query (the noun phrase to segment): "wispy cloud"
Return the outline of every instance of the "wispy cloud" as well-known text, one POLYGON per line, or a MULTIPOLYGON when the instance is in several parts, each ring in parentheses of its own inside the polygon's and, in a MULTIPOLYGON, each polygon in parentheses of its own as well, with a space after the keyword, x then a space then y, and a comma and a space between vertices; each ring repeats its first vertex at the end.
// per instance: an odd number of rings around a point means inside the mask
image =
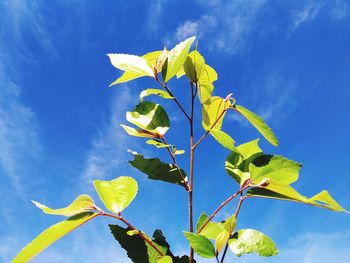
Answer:
POLYGON ((21 94, 24 84, 21 84, 21 77, 18 72, 20 72, 20 65, 31 63, 32 59, 31 55, 27 48, 26 43, 23 38, 24 29, 34 37, 38 42, 42 44, 43 50, 53 52, 54 49, 50 41, 50 37, 45 29, 42 25, 38 4, 25 1, 6 1, 1 3, 0 7, 4 12, 0 19, 1 24, 7 26, 2 26, 0 30, 0 34, 2 41, 0 43, 0 81, 2 85, 0 92, 0 169, 2 184, 6 180, 10 181, 9 185, 12 189, 15 195, 24 198, 25 192, 23 180, 29 176, 29 171, 34 159, 38 158, 40 150, 40 141, 37 127, 38 125, 35 115, 31 108, 23 104, 21 100, 21 94))
POLYGON ((244 1, 240 0, 238 1, 198 1, 199 5, 203 6, 207 11, 205 14, 201 15, 198 19, 185 21, 179 25, 175 31, 174 36, 169 37, 170 41, 179 41, 191 35, 198 35, 199 41, 204 40, 209 45, 209 49, 217 49, 217 52, 222 52, 230 54, 234 54, 242 51, 245 46, 247 40, 254 30, 254 27, 260 12, 266 1, 264 0, 244 1))
POLYGON ((291 31, 295 31, 298 27, 311 21, 318 15, 323 5, 323 3, 319 1, 307 1, 301 9, 292 11, 292 15, 291 13, 293 24, 291 30, 291 31))
POLYGON ((93 179, 112 179, 112 176, 116 176, 116 173, 121 172, 126 166, 129 155, 127 149, 132 148, 135 140, 130 140, 129 137, 120 126, 121 123, 125 123, 125 112, 131 109, 129 105, 134 105, 134 100, 132 99, 131 92, 126 85, 123 85, 113 99, 111 105, 109 121, 102 127, 92 142, 92 145, 87 158, 85 169, 82 175, 82 179, 85 184, 90 186, 93 179))

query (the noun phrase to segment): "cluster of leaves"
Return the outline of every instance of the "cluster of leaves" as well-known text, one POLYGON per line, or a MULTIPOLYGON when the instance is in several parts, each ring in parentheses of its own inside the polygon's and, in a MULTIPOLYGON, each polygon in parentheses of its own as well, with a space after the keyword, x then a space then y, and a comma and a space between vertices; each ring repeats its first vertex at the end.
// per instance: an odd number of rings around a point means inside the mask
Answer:
MULTIPOLYGON (((185 152, 168 143, 165 136, 170 127, 170 121, 165 109, 160 105, 144 99, 152 95, 174 101, 189 121, 193 123, 193 114, 189 115, 171 92, 167 84, 171 78, 187 76, 192 90, 192 100, 198 97, 202 112, 202 126, 204 130, 203 136, 191 146, 191 154, 209 133, 217 142, 230 151, 225 163, 226 172, 239 184, 238 189, 209 216, 203 212, 198 219, 195 230, 185 231, 184 235, 193 250, 200 256, 206 258, 215 258, 219 262, 218 256, 223 250, 221 262, 223 262, 228 247, 237 256, 254 252, 261 256, 272 256, 278 253, 275 243, 267 236, 257 230, 249 229, 236 230, 236 222, 241 205, 246 198, 263 197, 298 202, 335 211, 347 212, 325 190, 309 198, 302 195, 290 185, 298 179, 301 164, 278 155, 265 154, 258 145, 259 139, 236 146, 233 138, 221 129, 226 114, 230 111, 238 112, 250 122, 264 138, 274 146, 278 146, 278 140, 270 128, 258 115, 238 104, 231 94, 225 97, 213 96, 214 84, 218 77, 216 71, 206 63, 204 58, 196 49, 191 51, 191 46, 196 38, 192 37, 180 43, 170 50, 165 49, 148 53, 142 56, 122 54, 108 54, 112 65, 125 72, 110 86, 143 77, 152 77, 163 89, 150 88, 142 91, 139 96, 141 102, 131 111, 126 113, 126 119, 132 126, 120 125, 129 135, 147 139, 146 143, 160 149, 166 149, 171 157, 171 163, 164 162, 158 158, 145 158, 142 154, 129 150, 134 159, 128 162, 135 168, 147 175, 149 179, 162 181, 181 186, 188 192, 192 192, 192 186, 185 171, 177 164, 176 156, 185 152), (238 195, 240 199, 236 212, 221 222, 215 222, 213 219, 224 206, 238 195)), ((165 238, 160 230, 155 231, 152 238, 132 225, 122 216, 122 212, 135 197, 138 190, 137 182, 130 177, 123 176, 111 181, 94 181, 95 189, 110 214, 97 207, 89 195, 81 195, 68 206, 60 209, 52 209, 33 201, 36 206, 48 214, 69 216, 69 218, 45 230, 16 256, 12 262, 26 262, 54 242, 77 227, 98 216, 108 216, 118 220, 126 226, 110 225, 110 229, 115 238, 127 252, 130 259, 136 263, 182 263, 195 262, 191 256, 174 256, 165 238)))

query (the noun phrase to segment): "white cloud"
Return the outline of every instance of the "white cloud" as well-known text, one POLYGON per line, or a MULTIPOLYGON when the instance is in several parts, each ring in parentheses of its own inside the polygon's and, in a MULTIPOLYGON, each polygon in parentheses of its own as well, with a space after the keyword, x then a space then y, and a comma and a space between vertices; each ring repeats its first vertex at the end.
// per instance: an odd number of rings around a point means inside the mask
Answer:
POLYGON ((199 4, 204 6, 208 11, 195 20, 188 20, 180 24, 176 30, 174 36, 168 37, 168 42, 175 42, 174 40, 179 41, 191 35, 197 35, 199 40, 204 40, 209 49, 217 49, 218 52, 233 54, 237 53, 243 50, 247 40, 254 30, 255 25, 260 12, 265 4, 266 0, 260 0, 246 1, 241 0, 237 1, 212 1, 208 2, 204 1, 199 1, 199 4))
POLYGON ((135 140, 128 139, 130 138, 120 126, 120 124, 125 123, 125 112, 133 107, 134 103, 129 88, 124 84, 117 93, 112 102, 109 120, 100 130, 96 137, 93 139, 91 148, 88 155, 84 172, 81 180, 87 184, 83 187, 91 187, 92 180, 97 179, 112 179, 112 176, 116 176, 118 172, 124 172, 122 168, 126 167, 129 154, 127 153, 127 149, 132 148, 135 143, 135 140))
POLYGON ((344 0, 336 0, 334 6, 334 7, 331 11, 331 17, 334 19, 339 20, 347 17, 350 13, 350 4, 344 0))
POLYGON ((305 4, 302 9, 293 11, 292 14, 292 19, 293 23, 292 27, 292 31, 294 31, 300 26, 303 24, 310 22, 318 15, 323 5, 320 1, 307 1, 309 2, 305 2, 305 4))

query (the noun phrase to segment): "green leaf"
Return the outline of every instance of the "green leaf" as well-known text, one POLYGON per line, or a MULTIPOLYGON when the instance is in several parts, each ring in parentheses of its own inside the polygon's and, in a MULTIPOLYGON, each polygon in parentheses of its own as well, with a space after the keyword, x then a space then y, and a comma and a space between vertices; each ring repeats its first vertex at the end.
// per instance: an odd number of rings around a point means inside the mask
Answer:
POLYGON ((251 178, 254 184, 259 184, 263 180, 267 178, 272 179, 281 183, 290 184, 298 180, 299 172, 302 165, 298 163, 288 159, 282 156, 272 155, 260 155, 249 165, 249 169, 251 178))
POLYGON ((146 143, 154 146, 158 148, 163 148, 170 147, 171 145, 163 143, 163 142, 156 140, 147 140, 146 143))
POLYGON ((217 239, 217 238, 221 233, 225 231, 224 225, 221 223, 216 222, 212 221, 208 222, 204 228, 202 229, 200 233, 198 233, 199 231, 208 219, 208 215, 203 212, 202 213, 199 218, 196 225, 196 229, 197 233, 202 235, 208 238, 209 239, 217 239))
MULTIPOLYGON (((178 170, 175 165, 162 162, 159 158, 152 158, 146 159, 141 155, 136 152, 130 151, 134 156, 134 160, 128 162, 142 172, 149 176, 147 177, 154 180, 159 180, 171 183, 178 184, 182 186, 186 186, 185 185, 178 170)), ((188 181, 185 172, 181 169, 182 174, 185 176, 185 180, 188 181)))
POLYGON ((215 257, 215 249, 213 245, 209 239, 202 235, 198 234, 196 234, 184 231, 185 232, 183 232, 187 240, 189 241, 190 245, 198 255, 204 258, 211 258, 215 257))
POLYGON ((154 77, 154 73, 152 69, 149 65, 146 59, 142 57, 134 55, 122 54, 107 54, 113 66, 121 70, 131 73, 133 73, 145 76, 149 76, 154 77))
MULTIPOLYGON (((160 259, 164 257, 160 256, 158 252, 144 240, 138 235, 127 235, 131 228, 124 228, 117 225, 109 225, 111 232, 115 238, 119 243, 127 252, 128 257, 135 263, 147 263, 145 262, 154 263, 158 263, 160 259)), ((186 257, 179 258, 174 256, 170 250, 170 247, 165 238, 160 230, 156 230, 153 234, 153 240, 144 233, 142 234, 154 243, 153 244, 165 255, 172 257, 174 263, 185 263, 186 257)))
POLYGON ((177 155, 181 155, 185 153, 185 150, 175 150, 174 154, 177 155))
POLYGON ((216 71, 211 67, 209 65, 205 64, 204 69, 198 80, 199 94, 199 98, 201 103, 204 104, 212 95, 214 88, 213 82, 217 80, 218 78, 216 71))
POLYGON ((234 145, 235 142, 231 136, 224 132, 220 130, 214 129, 213 128, 210 132, 210 133, 214 138, 217 142, 218 142, 223 146, 231 151, 235 152, 239 152, 238 151, 234 145))
POLYGON ((44 213, 48 214, 57 215, 72 216, 87 211, 96 209, 95 206, 93 199, 88 195, 80 195, 68 206, 64 208, 57 209, 53 209, 46 206, 35 201, 32 201, 34 205, 41 209, 44 213))
POLYGON ((50 227, 45 230, 40 234, 24 248, 21 250, 11 262, 14 263, 20 263, 27 262, 35 256, 41 252, 56 241, 70 232, 76 228, 90 220, 98 215, 97 213, 85 212, 86 213, 81 213, 67 219, 50 227))
POLYGON ((180 71, 185 61, 189 51, 192 44, 195 39, 195 37, 191 37, 180 43, 168 52, 168 56, 163 66, 162 73, 164 81, 165 82, 167 82, 180 71))
POLYGON ((309 205, 327 209, 334 211, 340 212, 344 212, 348 213, 349 212, 342 207, 331 197, 329 193, 325 190, 314 196, 310 198, 308 198, 302 195, 291 186, 287 184, 280 183, 280 182, 268 179, 270 180, 266 180, 265 184, 257 187, 251 188, 247 193, 247 195, 251 196, 284 200, 303 203, 309 205))
POLYGON ((210 98, 203 104, 202 111, 202 125, 204 129, 204 130, 209 131, 207 130, 214 129, 221 130, 222 123, 227 109, 229 108, 230 104, 229 102, 222 98, 217 96, 215 96, 210 98))
POLYGON ((228 240, 230 236, 230 233, 226 231, 222 231, 217 237, 215 240, 215 246, 218 253, 220 253, 220 252, 225 245, 228 240))
MULTIPOLYGON (((122 74, 122 76, 112 83, 109 85, 111 86, 122 83, 127 82, 134 79, 146 76, 149 76, 142 73, 138 73, 126 71, 122 74)), ((155 65, 157 61, 157 58, 161 55, 163 51, 153 51, 155 52, 150 52, 142 56, 147 62, 150 68, 153 68, 155 65)))
POLYGON ((141 129, 137 129, 124 125, 120 125, 129 135, 137 137, 148 138, 155 138, 159 137, 157 135, 145 130, 141 129))
POLYGON ((233 238, 230 239, 228 243, 230 248, 236 256, 240 256, 243 254, 256 253, 261 256, 269 257, 270 256, 274 256, 278 254, 278 250, 274 242, 269 237, 258 231, 251 229, 244 229, 240 230, 234 234, 233 238))
POLYGON ((309 199, 309 203, 310 201, 312 205, 315 205, 320 204, 322 207, 327 206, 324 208, 327 208, 334 211, 350 213, 347 211, 337 203, 329 193, 328 191, 324 190, 322 191, 309 199))
POLYGON ((142 91, 139 96, 141 101, 143 101, 144 98, 151 95, 155 95, 161 97, 165 99, 174 99, 168 92, 160 89, 155 89, 151 88, 153 89, 147 89, 142 91))
POLYGON ((223 225, 227 232, 231 233, 235 230, 236 226, 236 220, 235 215, 231 215, 231 216, 227 218, 223 224, 223 225))
POLYGON ((95 180, 93 183, 98 194, 100 198, 106 207, 108 209, 113 212, 117 214, 123 211, 132 201, 135 197, 138 190, 138 186, 136 180, 130 177, 122 176, 110 181, 105 181, 95 180))
POLYGON ((257 139, 252 141, 242 144, 236 147, 237 151, 235 152, 231 152, 227 158, 225 164, 225 168, 228 174, 241 185, 246 179, 250 178, 249 168, 249 164, 256 158, 260 155, 263 154, 261 149, 258 145, 259 139, 257 139))
POLYGON ((158 260, 158 263, 173 263, 173 261, 171 257, 169 256, 163 256, 162 258, 158 260))
POLYGON ((270 128, 259 116, 247 109, 242 106, 236 104, 233 108, 241 114, 259 131, 264 137, 267 140, 274 146, 278 146, 278 141, 272 130, 270 128))
POLYGON ((158 136, 161 137, 169 130, 170 124, 168 116, 163 108, 158 104, 146 101, 141 101, 132 112, 127 112, 126 117, 127 120, 140 128, 158 136))
POLYGON ((205 66, 205 62, 203 57, 201 55, 197 50, 195 50, 188 54, 183 66, 185 72, 187 76, 192 82, 197 83, 203 71, 205 66))

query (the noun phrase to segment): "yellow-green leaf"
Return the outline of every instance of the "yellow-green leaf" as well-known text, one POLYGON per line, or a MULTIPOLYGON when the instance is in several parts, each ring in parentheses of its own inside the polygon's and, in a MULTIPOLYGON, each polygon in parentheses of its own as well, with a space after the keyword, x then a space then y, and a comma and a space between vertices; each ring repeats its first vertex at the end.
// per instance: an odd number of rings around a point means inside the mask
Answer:
POLYGON ((154 73, 152 69, 145 58, 139 56, 126 54, 107 54, 113 66, 121 70, 128 72, 142 75, 147 76, 154 76, 154 73))
POLYGON ((215 244, 216 250, 217 250, 219 254, 221 250, 224 247, 230 236, 230 234, 227 230, 223 231, 219 234, 215 240, 215 244))
POLYGON ((163 142, 156 140, 147 140, 146 143, 154 146, 158 148, 163 148, 170 147, 171 145, 163 143, 163 142))
POLYGON ((242 144, 236 147, 237 151, 232 151, 227 158, 225 164, 225 168, 228 174, 240 184, 244 183, 245 179, 250 178, 249 168, 249 164, 259 155, 263 154, 261 149, 258 145, 259 139, 258 139, 242 144))
POLYGON ((274 256, 278 254, 278 250, 275 244, 272 239, 260 232, 252 229, 244 229, 237 232, 228 242, 229 246, 233 253, 240 257, 243 254, 256 253, 260 256, 264 256, 266 257, 270 256, 274 256))
POLYGON ((187 240, 189 241, 190 245, 198 255, 204 258, 211 258, 215 257, 215 249, 213 245, 209 239, 202 235, 198 234, 196 234, 184 231, 185 232, 183 232, 187 240))
POLYGON ((278 146, 278 141, 275 135, 268 125, 257 115, 244 107, 236 104, 233 108, 245 117, 264 137, 267 140, 274 146, 278 146))
POLYGON ((339 205, 330 195, 326 190, 322 191, 318 194, 310 198, 308 198, 302 195, 291 186, 290 185, 281 183, 277 181, 271 179, 266 181, 263 185, 258 186, 251 189, 247 192, 247 195, 252 196, 268 198, 298 202, 306 204, 339 212, 344 212, 348 213, 349 212, 339 205))
MULTIPOLYGON (((112 86, 120 83, 127 82, 134 79, 146 76, 149 76, 142 73, 138 73, 126 71, 121 75, 123 76, 120 77, 115 81, 108 86, 112 86)), ((153 68, 156 62, 158 57, 162 54, 163 51, 153 51, 155 52, 150 52, 142 56, 147 62, 150 68, 153 68)))
POLYGON ((81 213, 67 219, 50 227, 45 230, 40 234, 23 249, 21 250, 11 262, 14 263, 22 263, 27 262, 46 248, 62 237, 81 225, 85 223, 98 215, 98 213, 87 212, 81 213))
POLYGON ((227 109, 229 108, 230 104, 229 102, 222 98, 217 96, 215 96, 210 98, 203 104, 202 111, 202 124, 203 128, 207 131, 211 129, 214 129, 221 130, 222 123, 227 109))
POLYGON ((238 152, 237 148, 233 146, 235 142, 232 137, 226 133, 220 130, 215 129, 211 129, 210 133, 214 138, 217 142, 218 142, 223 146, 231 151, 236 152, 238 152))
POLYGON ((282 156, 274 155, 261 155, 254 159, 254 160, 249 166, 250 175, 253 183, 258 185, 262 180, 266 179, 272 179, 281 183, 290 184, 298 180, 300 170, 302 165, 294 161, 288 159, 282 156))
POLYGON ((195 39, 195 37, 191 37, 180 43, 168 52, 167 60, 165 62, 163 66, 162 73, 164 81, 167 82, 180 71, 183 66, 184 63, 188 53, 192 44, 195 39))
POLYGON ((120 125, 129 135, 137 137, 148 138, 156 138, 159 136, 155 133, 154 133, 141 129, 137 129, 124 125, 120 125))
POLYGON ((133 111, 127 112, 126 117, 127 120, 140 128, 158 136, 158 137, 162 137, 168 131, 170 124, 168 116, 163 108, 158 104, 146 101, 142 101, 137 105, 133 111))
POLYGON ((130 177, 122 176, 110 181, 104 181, 96 180, 93 182, 96 190, 100 198, 106 207, 108 209, 113 212, 118 214, 126 208, 132 201, 135 197, 138 190, 138 186, 136 180, 130 177))
POLYGON ((217 80, 218 78, 216 71, 211 67, 209 65, 205 64, 203 71, 198 80, 199 93, 199 97, 200 101, 202 104, 211 97, 213 92, 214 88, 213 82, 217 80))
POLYGON ((205 63, 204 59, 201 55, 197 50, 195 50, 188 54, 183 66, 185 72, 187 76, 192 82, 197 83, 204 69, 205 63))
POLYGON ((146 89, 141 92, 139 96, 141 101, 146 97, 151 95, 155 95, 165 99, 174 99, 174 97, 173 97, 166 91, 158 89, 146 89))
POLYGON ((35 201, 32 201, 34 205, 41 209, 44 213, 48 214, 57 215, 72 216, 80 213, 95 209, 95 205, 93 199, 88 195, 80 195, 68 206, 64 208, 57 209, 53 209, 46 206, 35 201))
POLYGON ((158 263, 173 263, 173 261, 171 257, 169 256, 164 256, 158 260, 158 263))

